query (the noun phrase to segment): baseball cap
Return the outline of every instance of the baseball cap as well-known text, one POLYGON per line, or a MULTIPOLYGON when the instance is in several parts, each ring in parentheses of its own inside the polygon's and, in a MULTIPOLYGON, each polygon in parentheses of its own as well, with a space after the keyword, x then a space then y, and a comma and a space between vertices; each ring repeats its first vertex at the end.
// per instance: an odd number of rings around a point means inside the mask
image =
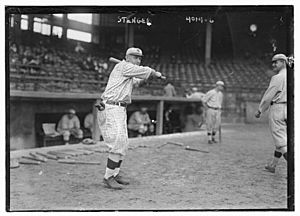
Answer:
POLYGON ((277 54, 273 56, 272 61, 273 62, 279 60, 285 60, 283 61, 287 62, 287 57, 283 54, 277 54))
POLYGON ((222 81, 218 81, 217 80, 216 85, 220 85, 225 86, 224 82, 222 81))
POLYGON ((128 48, 126 52, 126 55, 132 55, 139 56, 143 56, 142 51, 141 49, 133 47, 129 48, 128 48))
POLYGON ((69 109, 68 112, 70 114, 76 114, 76 111, 73 109, 69 109))

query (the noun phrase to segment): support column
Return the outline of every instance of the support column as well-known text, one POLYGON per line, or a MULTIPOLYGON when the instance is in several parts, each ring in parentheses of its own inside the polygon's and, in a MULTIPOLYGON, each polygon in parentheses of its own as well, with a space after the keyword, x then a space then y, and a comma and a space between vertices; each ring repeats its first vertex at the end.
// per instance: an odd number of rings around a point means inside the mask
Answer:
POLYGON ((96 107, 94 105, 97 101, 96 100, 94 104, 93 102, 93 127, 92 139, 95 141, 100 141, 100 136, 101 134, 100 129, 98 123, 97 117, 98 111, 96 107))
POLYGON ((163 119, 164 105, 164 101, 162 100, 157 104, 157 108, 156 121, 157 121, 156 126, 156 135, 161 135, 163 132, 163 119))
POLYGON ((212 24, 209 22, 207 22, 206 25, 206 32, 205 49, 205 65, 209 65, 211 61, 211 52, 212 36, 212 24))
POLYGON ((129 25, 128 40, 128 47, 130 47, 134 46, 134 26, 133 25, 129 25))

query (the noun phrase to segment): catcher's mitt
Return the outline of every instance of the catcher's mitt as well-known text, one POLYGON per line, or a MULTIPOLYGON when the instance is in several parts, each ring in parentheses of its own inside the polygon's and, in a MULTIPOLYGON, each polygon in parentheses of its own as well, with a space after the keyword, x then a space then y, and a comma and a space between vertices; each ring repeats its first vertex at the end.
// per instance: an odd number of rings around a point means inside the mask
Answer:
POLYGON ((97 102, 95 103, 95 107, 100 111, 106 110, 105 109, 105 103, 101 100, 103 99, 101 99, 97 100, 97 102))

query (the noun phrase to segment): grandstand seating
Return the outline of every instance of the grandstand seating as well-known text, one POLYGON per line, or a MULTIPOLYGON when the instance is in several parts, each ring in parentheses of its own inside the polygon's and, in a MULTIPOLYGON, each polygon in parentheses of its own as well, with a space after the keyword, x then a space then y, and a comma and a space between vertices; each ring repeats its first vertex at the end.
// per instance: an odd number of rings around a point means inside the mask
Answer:
MULTIPOLYGON (((95 93, 103 91, 108 78, 109 73, 115 65, 106 61, 108 56, 115 56, 121 58, 122 54, 112 50, 100 50, 100 52, 78 53, 74 52, 74 47, 65 42, 65 46, 59 39, 55 39, 56 46, 52 46, 51 43, 41 43, 37 45, 26 43, 18 44, 18 50, 10 50, 9 61, 10 89, 17 90, 60 92, 82 92, 95 93), (99 63, 108 63, 108 69, 101 69, 101 73, 93 68, 84 68, 84 61, 86 63, 88 56, 99 63)), ((223 80, 230 88, 240 88, 253 90, 265 88, 270 79, 265 72, 269 69, 264 62, 257 59, 252 59, 248 60, 242 59, 233 61, 232 59, 214 59, 210 65, 206 66, 202 60, 200 51, 197 48, 189 47, 179 50, 177 54, 172 55, 168 61, 164 62, 160 62, 160 51, 158 46, 144 48, 146 55, 143 64, 152 67, 166 75, 169 80, 173 82, 180 95, 184 95, 184 89, 196 86, 203 91, 207 90, 218 80, 223 80)), ((134 91, 135 94, 163 95, 162 81, 150 81, 146 86, 134 91)), ((45 41, 46 36, 38 36, 45 41)))

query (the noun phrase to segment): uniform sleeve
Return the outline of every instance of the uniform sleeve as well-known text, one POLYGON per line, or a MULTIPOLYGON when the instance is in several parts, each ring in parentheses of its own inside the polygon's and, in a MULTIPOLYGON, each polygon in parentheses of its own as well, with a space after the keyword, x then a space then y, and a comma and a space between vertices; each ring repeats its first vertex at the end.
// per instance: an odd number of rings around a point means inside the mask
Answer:
POLYGON ((93 120, 91 115, 89 114, 88 114, 85 119, 84 122, 84 127, 86 128, 90 128, 92 125, 92 120, 93 120))
POLYGON ((149 124, 151 123, 151 118, 150 120, 149 114, 146 114, 146 122, 144 123, 149 124))
POLYGON ((264 94, 262 99, 261 100, 259 107, 259 111, 262 113, 266 111, 269 107, 271 103, 272 100, 276 94, 278 90, 279 82, 279 80, 277 76, 273 76, 271 80, 268 88, 264 94))
POLYGON ((125 77, 133 77, 143 79, 148 79, 153 69, 152 69, 149 67, 140 66, 129 63, 128 63, 126 64, 125 64, 123 69, 122 72, 125 77))
POLYGON ((175 87, 172 88, 173 94, 173 96, 176 96, 177 94, 175 88, 175 87))
POLYGON ((61 121, 61 129, 68 129, 67 119, 65 115, 64 115, 61 120, 60 123, 61 121))
POLYGON ((203 98, 203 102, 206 103, 207 103, 212 96, 212 91, 208 91, 203 98))
POLYGON ((80 122, 77 116, 76 116, 74 120, 74 127, 77 129, 81 128, 80 127, 80 122))

